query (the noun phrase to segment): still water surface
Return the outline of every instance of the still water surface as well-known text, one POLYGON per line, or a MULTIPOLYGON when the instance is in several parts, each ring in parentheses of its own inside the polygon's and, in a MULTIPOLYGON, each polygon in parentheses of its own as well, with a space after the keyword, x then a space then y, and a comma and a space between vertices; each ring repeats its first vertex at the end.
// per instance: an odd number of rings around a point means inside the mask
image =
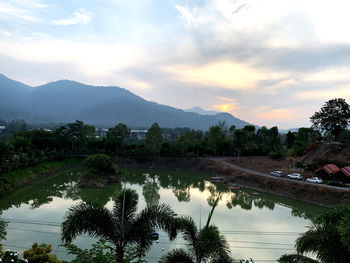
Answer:
MULTIPOLYGON (((321 212, 323 208, 305 203, 248 190, 230 190, 224 185, 210 183, 210 177, 205 175, 176 171, 144 170, 127 170, 126 175, 126 186, 136 190, 139 195, 139 210, 150 204, 161 202, 171 205, 177 214, 191 215, 198 225, 204 225, 212 205, 220 193, 222 197, 215 211, 211 222, 219 227, 220 231, 225 235, 229 243, 234 258, 253 258, 255 262, 275 262, 282 254, 294 252, 294 242, 300 232, 305 232, 310 224, 313 217, 321 212)), ((98 202, 112 209, 113 201, 122 188, 120 183, 111 184, 104 190, 90 189, 77 189, 76 184, 80 174, 79 169, 71 169, 42 180, 30 186, 23 188, 0 200, 0 208, 3 212, 2 217, 9 221, 7 229, 7 240, 3 242, 5 249, 13 249, 22 252, 30 247, 33 242, 52 244, 54 252, 61 259, 72 259, 66 253, 65 249, 59 246, 60 242, 60 225, 69 207, 82 201, 87 202, 98 202)), ((179 237, 172 244, 167 237, 161 233, 159 243, 154 243, 146 259, 149 263, 156 262, 167 251, 173 248, 185 248, 184 241, 179 237)), ((87 248, 97 240, 83 235, 73 242, 82 248, 87 248)))

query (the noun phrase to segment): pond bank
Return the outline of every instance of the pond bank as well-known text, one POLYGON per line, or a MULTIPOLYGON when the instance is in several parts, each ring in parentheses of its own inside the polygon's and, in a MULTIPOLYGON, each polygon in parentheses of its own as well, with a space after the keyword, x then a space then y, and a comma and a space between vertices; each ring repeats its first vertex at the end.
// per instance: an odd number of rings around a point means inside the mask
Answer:
POLYGON ((81 158, 70 158, 61 161, 49 162, 45 163, 32 167, 27 167, 29 168, 15 170, 1 175, 0 180, 0 197, 2 197, 13 192, 18 189, 24 186, 28 185, 45 177, 47 177, 61 171, 81 164, 82 160, 81 158))
POLYGON ((117 161, 120 168, 124 167, 131 168, 164 169, 190 171, 204 173, 214 176, 229 176, 234 178, 234 182, 242 186, 301 201, 303 201, 318 205, 328 206, 346 203, 350 203, 350 191, 339 188, 340 189, 323 187, 313 184, 300 184, 297 182, 290 180, 278 180, 278 178, 270 177, 265 177, 254 174, 248 173, 244 171, 235 169, 211 160, 195 158, 191 159, 162 158, 153 160, 151 159, 124 159, 122 158, 117 161))

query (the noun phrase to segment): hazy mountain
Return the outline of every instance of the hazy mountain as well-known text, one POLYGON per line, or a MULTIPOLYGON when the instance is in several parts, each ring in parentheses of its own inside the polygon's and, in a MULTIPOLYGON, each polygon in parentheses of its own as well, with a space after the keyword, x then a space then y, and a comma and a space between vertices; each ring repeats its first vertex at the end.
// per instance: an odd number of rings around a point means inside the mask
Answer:
POLYGON ((34 89, 29 86, 19 82, 12 80, 1 74, 0 75, 0 118, 6 119, 17 118, 27 118, 28 116, 23 107, 25 101, 27 96, 34 89))
POLYGON ((209 111, 203 109, 203 108, 196 106, 198 107, 195 107, 188 109, 183 110, 186 112, 191 112, 196 113, 202 115, 215 115, 221 112, 213 111, 209 111))
POLYGON ((63 80, 48 83, 44 85, 33 88, 24 84, 9 79, 2 75, 0 77, 0 95, 6 94, 7 103, 2 105, 0 109, 0 118, 10 119, 13 118, 23 118, 33 123, 48 122, 68 122, 79 120, 99 126, 109 127, 121 122, 130 126, 149 127, 156 121, 162 127, 188 127, 196 129, 207 129, 211 126, 216 124, 220 121, 225 121, 229 125, 235 125, 238 129, 249 123, 240 120, 227 113, 218 113, 214 115, 202 115, 147 101, 127 90, 117 87, 109 86, 107 87, 86 85, 75 81, 63 80))

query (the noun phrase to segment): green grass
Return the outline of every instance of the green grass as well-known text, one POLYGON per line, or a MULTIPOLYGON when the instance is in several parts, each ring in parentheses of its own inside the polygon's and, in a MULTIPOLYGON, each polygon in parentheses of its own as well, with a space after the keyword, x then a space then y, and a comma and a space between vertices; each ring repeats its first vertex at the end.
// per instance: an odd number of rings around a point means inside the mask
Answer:
POLYGON ((20 187, 33 182, 47 175, 58 171, 61 169, 75 165, 80 163, 83 161, 80 159, 71 158, 73 159, 68 159, 61 161, 49 162, 40 164, 36 166, 22 169, 15 170, 0 176, 0 197, 11 192, 20 187))

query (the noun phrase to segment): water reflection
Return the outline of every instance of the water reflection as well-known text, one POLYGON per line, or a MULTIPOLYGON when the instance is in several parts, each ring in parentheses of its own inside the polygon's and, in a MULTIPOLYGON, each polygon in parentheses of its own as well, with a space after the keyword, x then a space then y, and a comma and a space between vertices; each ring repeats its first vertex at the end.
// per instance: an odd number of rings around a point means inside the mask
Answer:
POLYGON ((247 210, 251 210, 253 206, 257 207, 261 209, 265 207, 266 207, 271 210, 273 210, 275 206, 274 202, 271 201, 260 196, 260 194, 258 195, 244 191, 240 190, 234 190, 227 200, 226 206, 230 209, 237 206, 241 207, 243 209, 247 210))
POLYGON ((154 176, 149 176, 146 180, 143 187, 142 193, 146 202, 149 206, 158 204, 160 199, 160 195, 159 193, 160 187, 157 180, 157 178, 154 174, 154 176))
MULTIPOLYGON (((219 195, 221 202, 224 202, 229 210, 236 207, 246 210, 250 210, 254 207, 261 209, 266 208, 270 210, 274 210, 276 203, 291 208, 291 216, 300 217, 306 219, 311 219, 320 210, 307 204, 262 193, 258 194, 248 190, 231 190, 224 184, 213 184, 209 182, 210 178, 208 176, 176 171, 162 171, 152 170, 148 171, 134 170, 129 170, 121 177, 127 184, 134 185, 139 185, 142 189, 142 194, 147 205, 154 205, 159 203, 161 198, 160 189, 170 189, 178 202, 190 202, 191 198, 191 191, 197 189, 206 201, 209 206, 212 206, 219 195)), ((19 207, 23 204, 28 204, 32 210, 40 207, 53 201, 54 197, 65 199, 78 200, 91 203, 107 204, 110 200, 114 200, 117 194, 121 191, 122 186, 121 182, 108 185, 105 189, 81 189, 77 187, 76 182, 81 174, 79 169, 72 169, 44 179, 28 187, 21 189, 10 195, 0 200, 0 209, 2 211, 14 206, 19 207)))

